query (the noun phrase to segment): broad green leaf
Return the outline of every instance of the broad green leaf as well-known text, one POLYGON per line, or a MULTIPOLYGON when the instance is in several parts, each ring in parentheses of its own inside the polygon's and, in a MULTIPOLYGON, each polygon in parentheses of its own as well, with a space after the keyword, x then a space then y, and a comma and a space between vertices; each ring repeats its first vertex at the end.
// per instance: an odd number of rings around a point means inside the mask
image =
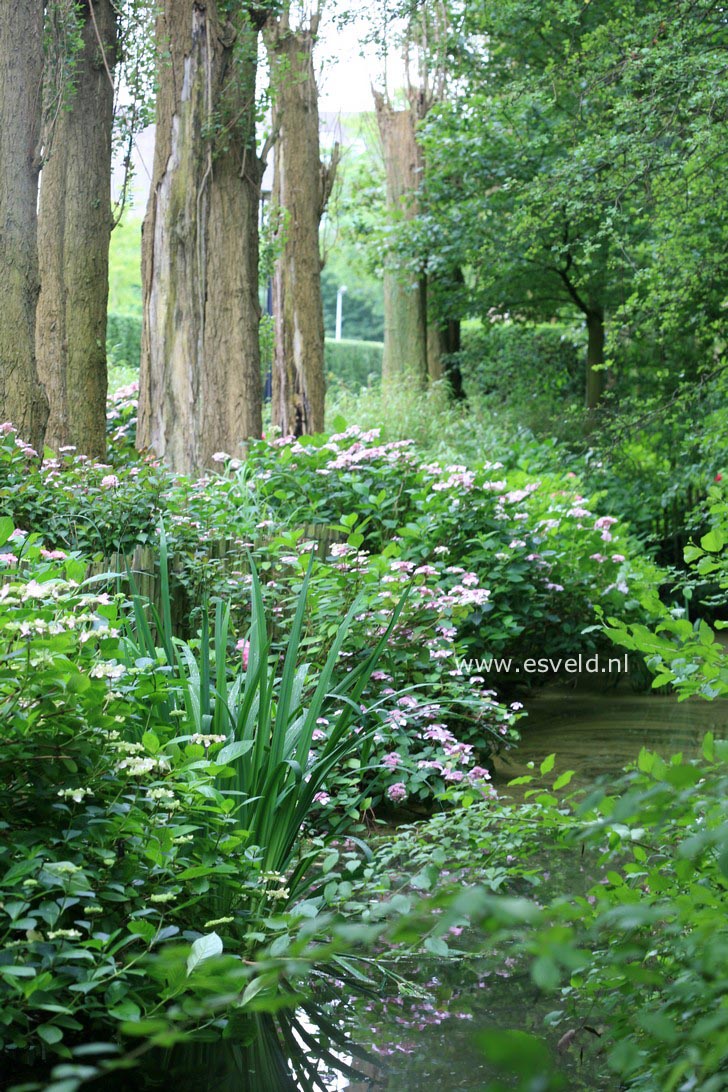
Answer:
POLYGON ((38 1027, 37 1031, 40 1038, 49 1045, 53 1045, 61 1041, 63 1037, 63 1033, 61 1028, 54 1024, 46 1024, 38 1027))
POLYGON ((15 528, 13 520, 9 516, 0 517, 0 546, 3 546, 10 538, 15 528))
POLYGON ((714 528, 703 536, 700 541, 703 550, 713 553, 721 552, 725 544, 725 540, 721 531, 716 528, 714 528))
POLYGON ((447 943, 441 937, 428 937, 424 942, 425 949, 434 955, 441 957, 446 957, 451 953, 447 943))
POLYGON ((554 782, 552 787, 554 792, 563 788, 570 783, 576 771, 571 770, 567 770, 562 773, 554 782))
POLYGON ((190 955, 187 960, 187 974, 188 976, 204 961, 210 958, 221 954, 223 950, 223 944, 221 938, 214 932, 199 938, 193 942, 190 955))
POLYGON ((544 759, 540 766, 540 772, 542 776, 550 772, 554 768, 556 755, 553 752, 544 759))
POLYGON ((232 762, 246 754, 251 750, 254 744, 252 740, 242 740, 233 742, 226 745, 214 756, 214 761, 216 765, 223 765, 232 762))
POLYGON ((142 743, 146 750, 152 755, 157 754, 160 748, 160 740, 154 732, 148 731, 142 735, 142 743))

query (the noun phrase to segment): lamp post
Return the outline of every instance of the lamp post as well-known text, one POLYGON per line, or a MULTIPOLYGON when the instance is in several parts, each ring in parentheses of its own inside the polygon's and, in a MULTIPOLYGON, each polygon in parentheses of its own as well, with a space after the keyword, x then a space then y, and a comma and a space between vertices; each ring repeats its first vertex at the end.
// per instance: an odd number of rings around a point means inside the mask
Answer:
POLYGON ((335 336, 335 341, 340 341, 342 337, 343 305, 343 296, 347 291, 347 286, 340 286, 337 293, 336 321, 335 336))

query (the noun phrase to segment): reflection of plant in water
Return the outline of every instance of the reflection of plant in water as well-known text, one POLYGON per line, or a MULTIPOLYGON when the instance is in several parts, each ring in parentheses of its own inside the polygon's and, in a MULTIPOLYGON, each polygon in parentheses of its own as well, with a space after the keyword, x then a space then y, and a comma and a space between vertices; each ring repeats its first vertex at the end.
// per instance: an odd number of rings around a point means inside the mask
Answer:
MULTIPOLYGON (((324 1011, 308 1001, 297 1009, 274 1014, 263 1012, 240 1016, 231 1023, 229 1037, 205 1041, 182 1041, 170 1049, 145 1050, 133 1076, 135 1089, 183 1092, 324 1092, 340 1085, 342 1078, 367 1081, 367 1088, 376 1089, 377 1060, 350 1043, 344 1027, 330 1023, 324 1011)), ((129 1066, 122 1063, 119 1068, 97 1071, 97 1079, 102 1073, 105 1092, 129 1092, 129 1066)), ((86 1065, 86 1079, 91 1079, 94 1066, 86 1065)))

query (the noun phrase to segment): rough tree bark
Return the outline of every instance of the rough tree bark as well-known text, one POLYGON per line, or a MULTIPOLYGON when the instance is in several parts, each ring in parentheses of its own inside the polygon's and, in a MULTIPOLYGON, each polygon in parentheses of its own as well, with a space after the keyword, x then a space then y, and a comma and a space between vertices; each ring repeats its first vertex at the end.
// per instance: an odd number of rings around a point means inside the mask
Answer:
POLYGON ((336 148, 329 165, 322 164, 320 156, 318 94, 312 56, 320 20, 320 12, 311 15, 307 23, 293 30, 290 25, 290 12, 287 4, 282 15, 269 21, 264 35, 268 52, 274 96, 273 124, 276 133, 272 206, 278 221, 280 252, 273 275, 273 308, 275 331, 272 395, 272 422, 285 435, 301 435, 323 431, 325 395, 324 334, 319 239, 320 222, 333 186, 338 159, 336 148))
POLYGON ((217 450, 239 456, 244 439, 261 435, 258 273, 259 198, 264 162, 257 154, 255 140, 255 88, 258 34, 266 17, 256 4, 224 6, 214 0, 164 0, 156 28, 160 53, 156 140, 152 187, 144 224, 142 252, 143 317, 138 446, 155 452, 177 471, 189 473, 208 464, 217 450))
MULTIPOLYGON (((397 267, 396 257, 388 255, 385 261, 384 278, 384 337, 383 382, 405 376, 418 387, 426 386, 429 374, 426 287, 423 276, 406 277, 397 267)), ((379 92, 373 91, 386 173, 386 201, 389 220, 393 224, 414 219, 418 212, 416 194, 421 184, 423 168, 422 154, 416 140, 416 117, 413 109, 395 110, 387 98, 379 92)), ((439 368, 432 344, 429 355, 435 372, 439 368)))
POLYGON ((37 229, 37 203, 43 59, 43 0, 5 0, 0 15, 0 417, 13 422, 22 437, 40 452, 48 413, 47 400, 38 378, 35 353, 35 318, 38 290, 37 229))
POLYGON ((107 391, 106 340, 109 241, 112 222, 110 192, 112 131, 114 103, 113 73, 117 40, 116 14, 110 0, 87 0, 78 7, 82 45, 76 57, 67 105, 57 115, 41 179, 38 233, 41 284, 36 323, 36 346, 39 374, 49 398, 50 410, 45 443, 55 450, 64 445, 74 445, 81 454, 103 459, 106 449, 106 395, 107 391))

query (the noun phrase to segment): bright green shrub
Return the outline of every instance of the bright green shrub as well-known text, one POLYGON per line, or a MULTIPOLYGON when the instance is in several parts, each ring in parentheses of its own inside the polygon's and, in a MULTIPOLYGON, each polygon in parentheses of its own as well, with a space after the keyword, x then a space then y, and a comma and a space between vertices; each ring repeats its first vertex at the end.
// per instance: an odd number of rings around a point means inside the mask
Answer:
MULTIPOLYGON (((605 612, 605 631, 616 644, 643 655, 647 666, 653 674, 652 688, 673 687, 682 699, 696 695, 708 700, 728 695, 728 655, 725 647, 705 617, 706 608, 692 602, 693 586, 715 589, 708 607, 724 617, 728 587, 728 499, 724 477, 720 473, 709 490, 705 509, 709 528, 685 549, 685 558, 690 574, 683 606, 668 606, 660 602, 655 593, 645 588, 641 597, 643 610, 652 617, 652 624, 626 619, 623 614, 611 616, 605 612), (694 618, 689 617, 686 607, 692 607, 694 618)), ((728 627, 728 621, 718 618, 715 629, 723 630, 728 627)))
POLYGON ((107 318, 107 331, 106 340, 107 358, 110 366, 126 366, 138 369, 141 357, 141 334, 142 322, 140 317, 134 314, 124 314, 109 312, 107 318))
POLYGON ((328 337, 325 342, 325 367, 327 382, 331 385, 356 391, 381 378, 383 353, 383 343, 377 342, 350 340, 335 340, 328 337))

